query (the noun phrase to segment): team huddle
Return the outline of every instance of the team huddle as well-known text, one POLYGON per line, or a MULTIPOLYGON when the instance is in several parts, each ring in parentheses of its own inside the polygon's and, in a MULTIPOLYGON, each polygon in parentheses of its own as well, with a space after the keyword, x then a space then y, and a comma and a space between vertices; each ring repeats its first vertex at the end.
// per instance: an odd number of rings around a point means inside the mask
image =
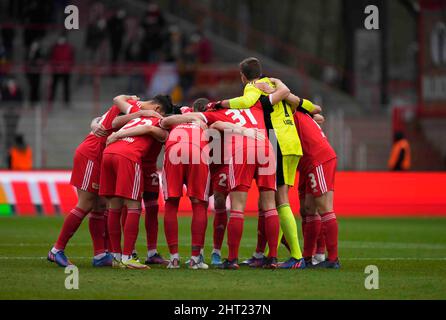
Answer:
POLYGON ((190 259, 186 263, 190 269, 208 269, 204 256, 205 235, 207 230, 209 197, 214 196, 213 245, 210 264, 221 269, 239 269, 239 249, 242 236, 247 195, 255 179, 259 193, 257 243, 253 257, 240 263, 255 268, 277 269, 340 268, 338 256, 338 226, 333 206, 334 182, 336 167, 336 155, 319 125, 324 121, 320 107, 293 94, 281 80, 263 76, 260 61, 249 57, 240 63, 240 75, 245 88, 243 96, 213 103, 204 98, 196 100, 191 107, 175 107, 168 96, 159 95, 147 101, 140 101, 138 97, 122 95, 114 98, 114 105, 102 116, 91 122, 92 131, 75 151, 71 183, 78 191, 78 203, 66 217, 58 239, 48 254, 48 260, 64 267, 72 264, 65 254, 66 245, 87 215, 94 251, 93 266, 135 269, 149 269, 152 264, 164 265, 169 269, 180 268, 178 225, 177 216, 184 186, 192 207, 190 259), (302 252, 298 240, 298 229, 288 196, 290 187, 294 186, 297 171, 299 171, 299 192, 304 246, 302 252), (159 198, 160 185, 165 200, 164 231, 170 255, 166 261, 157 251, 159 198), (135 247, 143 207, 145 212, 145 226, 147 242, 147 257, 143 264, 139 259, 135 247), (278 248, 282 243, 289 251, 289 258, 283 262, 278 261, 278 248), (165 150, 161 180, 158 173, 157 160, 164 145, 165 150), (227 233, 228 258, 223 259, 221 253, 225 233, 227 233))

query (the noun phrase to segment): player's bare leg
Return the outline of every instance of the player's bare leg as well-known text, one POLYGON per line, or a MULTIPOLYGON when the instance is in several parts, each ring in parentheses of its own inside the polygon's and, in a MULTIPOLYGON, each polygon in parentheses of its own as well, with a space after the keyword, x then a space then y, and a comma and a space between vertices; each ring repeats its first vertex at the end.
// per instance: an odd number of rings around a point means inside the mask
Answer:
POLYGON ((157 250, 158 228, 158 217, 159 207, 158 203, 159 193, 150 192, 146 192, 143 194, 143 198, 145 209, 145 225, 147 245, 147 258, 145 264, 151 265, 152 264, 158 264, 167 265, 168 262, 159 254, 157 250))
POLYGON ((166 239, 170 254, 170 260, 167 268, 172 269, 176 269, 180 268, 180 259, 178 251, 178 220, 177 216, 180 198, 168 198, 165 202, 164 228, 166 239))
POLYGON ((329 191, 321 196, 314 198, 317 210, 321 216, 322 224, 322 228, 325 239, 327 250, 328 255, 327 260, 317 265, 317 266, 321 267, 332 268, 339 268, 340 266, 338 258, 338 225, 333 205, 334 191, 329 191))
POLYGON ((205 236, 207 225, 207 210, 208 204, 206 201, 202 201, 196 198, 192 197, 190 199, 192 205, 192 209, 193 213, 191 227, 191 236, 192 240, 191 251, 191 258, 189 262, 189 269, 208 269, 208 265, 204 263, 203 251, 204 247, 205 240, 205 236))
POLYGON ((135 248, 136 241, 138 236, 140 218, 142 209, 141 206, 141 202, 136 200, 125 199, 123 204, 127 207, 127 216, 124 228, 124 245, 122 257, 122 262, 127 268, 132 269, 147 269, 149 268, 146 264, 141 264, 139 260, 132 255, 135 248))
POLYGON ((48 253, 48 260, 57 263, 60 267, 65 267, 72 264, 65 255, 64 251, 67 244, 76 231, 77 231, 83 220, 95 206, 98 196, 94 193, 84 191, 78 188, 77 191, 78 197, 78 201, 76 205, 65 219, 61 230, 57 240, 53 247, 48 253))
POLYGON ((227 194, 220 192, 214 192, 214 208, 215 212, 213 226, 213 249, 211 259, 211 265, 217 265, 221 264, 221 250, 225 232, 227 227, 228 219, 226 204, 227 194))

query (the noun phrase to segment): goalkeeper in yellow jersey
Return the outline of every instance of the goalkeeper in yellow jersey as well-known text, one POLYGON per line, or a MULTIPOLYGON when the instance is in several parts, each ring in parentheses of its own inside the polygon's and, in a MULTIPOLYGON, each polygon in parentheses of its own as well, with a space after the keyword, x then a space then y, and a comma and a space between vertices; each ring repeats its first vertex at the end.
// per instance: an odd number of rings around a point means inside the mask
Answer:
MULTIPOLYGON (((273 86, 280 81, 262 76, 262 69, 260 61, 255 58, 247 58, 240 63, 240 69, 241 79, 245 87, 243 96, 229 100, 220 101, 221 107, 231 109, 247 109, 254 105, 259 99, 262 103, 267 129, 269 129, 271 142, 277 140, 277 166, 276 170, 277 180, 276 204, 280 219, 281 229, 289 247, 291 255, 290 259, 280 265, 282 269, 296 269, 305 268, 305 265, 298 240, 298 232, 295 219, 289 203, 288 191, 290 187, 294 186, 298 163, 303 154, 300 141, 293 118, 294 109, 283 100, 275 105, 269 104, 268 94, 259 89, 263 83, 273 86)), ((244 262, 253 267, 263 266, 265 245, 261 240, 257 245, 256 252, 253 257, 244 262)), ((315 107, 309 100, 301 100, 300 105, 311 113, 315 107)), ((263 230, 264 218, 259 213, 259 240, 263 230)))

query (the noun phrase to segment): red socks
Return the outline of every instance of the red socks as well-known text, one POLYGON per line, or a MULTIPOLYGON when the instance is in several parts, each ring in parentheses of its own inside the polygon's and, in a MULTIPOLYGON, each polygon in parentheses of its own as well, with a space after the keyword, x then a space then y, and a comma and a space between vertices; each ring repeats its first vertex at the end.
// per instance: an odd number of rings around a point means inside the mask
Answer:
POLYGON ((105 222, 104 211, 92 211, 89 216, 89 229, 93 244, 94 254, 95 256, 101 254, 105 252, 105 237, 106 229, 105 222))
POLYGON ((128 210, 127 212, 127 208, 125 205, 123 208, 122 206, 121 213, 121 222, 122 230, 123 232, 125 226, 128 210))
POLYGON ((335 213, 333 212, 329 212, 321 215, 322 223, 322 227, 324 232, 325 240, 326 245, 328 254, 328 260, 332 262, 338 258, 338 225, 335 213))
POLYGON ((321 217, 318 215, 309 216, 303 217, 303 221, 305 219, 306 223, 304 225, 304 244, 303 257, 307 259, 311 258, 315 252, 318 238, 320 234, 321 228, 321 217))
POLYGON ((303 237, 305 236, 305 232, 306 220, 306 216, 301 216, 302 220, 301 224, 302 226, 302 233, 303 237))
POLYGON ((139 222, 141 213, 141 209, 127 209, 127 216, 124 228, 124 247, 123 254, 128 256, 132 254, 135 247, 136 241, 138 236, 139 226, 139 222))
POLYGON ((193 214, 191 227, 192 243, 192 251, 191 256, 200 256, 200 251, 204 246, 205 236, 207 225, 207 203, 203 202, 199 203, 192 203, 192 208, 193 214))
POLYGON ((147 244, 147 250, 154 250, 157 248, 158 228, 158 213, 159 209, 158 200, 146 200, 144 202, 146 215, 145 213, 145 225, 147 244))
POLYGON ((320 230, 319 236, 317 241, 317 245, 316 252, 318 254, 325 254, 326 250, 325 239, 324 230, 321 226, 321 232, 320 230))
POLYGON ((114 253, 122 253, 121 244, 121 209, 109 209, 108 212, 108 229, 110 240, 111 248, 111 252, 114 253))
POLYGON ((105 250, 110 252, 112 247, 111 245, 109 233, 108 228, 108 211, 107 209, 104 213, 104 219, 105 231, 104 242, 104 246, 105 250))
POLYGON ((169 201, 169 200, 165 202, 164 230, 165 234, 167 243, 169 248, 169 251, 171 255, 178 253, 178 221, 177 216, 179 201, 169 201))
POLYGON ((276 209, 272 209, 264 212, 265 218, 265 233, 268 244, 269 250, 269 258, 277 258, 279 237, 280 225, 278 213, 276 209))
POLYGON ((64 223, 58 238, 54 247, 59 250, 64 250, 67 244, 70 239, 78 229, 84 218, 88 213, 77 207, 71 210, 69 215, 65 218, 64 223))
POLYGON ((230 215, 228 226, 228 243, 229 253, 228 260, 233 261, 231 260, 238 259, 238 252, 242 236, 243 231, 244 217, 243 212, 231 210, 230 215))
POLYGON ((257 238, 257 242, 256 253, 264 253, 266 248, 267 240, 265 230, 265 212, 260 210, 258 219, 257 238))
POLYGON ((215 212, 214 220, 213 225, 213 245, 214 249, 221 250, 222 245, 226 228, 227 226, 227 210, 225 209, 216 209, 215 212))

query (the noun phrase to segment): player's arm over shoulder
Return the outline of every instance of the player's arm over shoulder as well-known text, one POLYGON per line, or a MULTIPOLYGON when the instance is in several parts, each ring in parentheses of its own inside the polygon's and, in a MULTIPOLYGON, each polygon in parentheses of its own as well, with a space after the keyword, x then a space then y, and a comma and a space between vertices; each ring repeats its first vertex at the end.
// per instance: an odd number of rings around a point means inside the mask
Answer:
POLYGON ((291 106, 293 109, 293 111, 301 111, 306 112, 313 115, 314 114, 318 114, 322 112, 322 108, 318 105, 314 104, 310 101, 306 99, 303 99, 297 96, 292 93, 290 93, 286 100, 291 106))
POLYGON ((138 101, 141 99, 140 98, 136 96, 122 95, 118 95, 120 96, 116 96, 113 100, 114 104, 120 109, 121 113, 128 114, 130 109, 134 106, 127 101, 129 100, 138 101))
POLYGON ((193 113, 189 113, 180 115, 173 115, 165 118, 160 121, 160 127, 164 129, 169 130, 175 126, 180 124, 189 123, 197 121, 203 121, 203 118, 201 114, 192 112, 193 113))
POLYGON ((112 123, 112 128, 114 129, 118 129, 122 127, 130 121, 141 117, 155 117, 161 119, 164 117, 155 111, 151 110, 143 110, 138 108, 138 107, 133 106, 128 110, 128 114, 122 115, 119 116, 114 119, 112 123))
POLYGON ((143 125, 139 125, 125 130, 121 130, 112 134, 109 138, 109 140, 115 140, 124 138, 128 137, 132 137, 145 135, 149 135, 155 139, 161 142, 165 142, 168 136, 168 132, 157 125, 153 125, 152 122, 148 122, 143 125))
POLYGON ((252 84, 247 84, 245 87, 243 96, 227 100, 222 101, 222 108, 239 109, 247 109, 251 107, 258 101, 262 94, 262 91, 257 88, 252 84))

